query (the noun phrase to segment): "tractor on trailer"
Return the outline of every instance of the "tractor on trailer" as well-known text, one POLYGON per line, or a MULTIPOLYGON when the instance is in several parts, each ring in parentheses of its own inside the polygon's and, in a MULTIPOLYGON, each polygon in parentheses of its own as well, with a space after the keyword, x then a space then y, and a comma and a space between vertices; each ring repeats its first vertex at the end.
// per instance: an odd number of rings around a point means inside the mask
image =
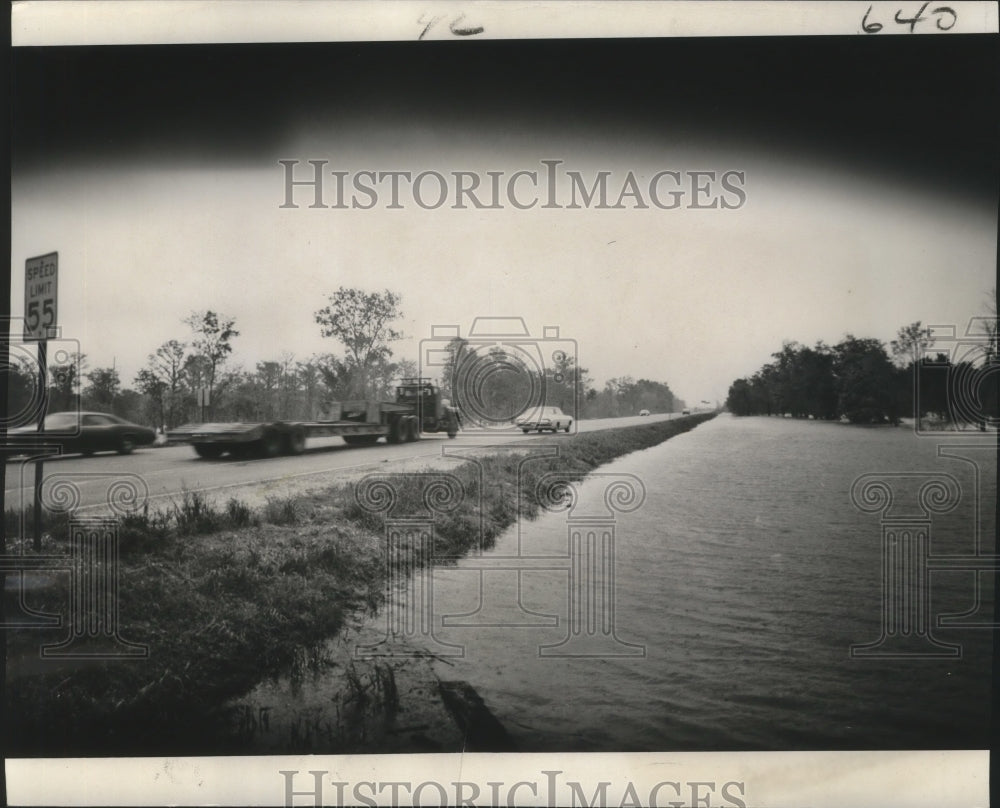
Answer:
POLYGON ((354 446, 374 445, 383 436, 388 443, 400 443, 418 440, 421 432, 434 433, 445 432, 454 439, 460 426, 459 413, 442 397, 440 389, 429 380, 422 378, 405 378, 397 385, 395 402, 361 401, 332 402, 325 407, 316 421, 280 421, 261 423, 222 423, 186 424, 168 432, 168 441, 173 444, 190 443, 200 457, 217 458, 227 452, 235 458, 270 457, 282 454, 298 454, 304 450, 307 437, 341 436, 347 444, 354 446))

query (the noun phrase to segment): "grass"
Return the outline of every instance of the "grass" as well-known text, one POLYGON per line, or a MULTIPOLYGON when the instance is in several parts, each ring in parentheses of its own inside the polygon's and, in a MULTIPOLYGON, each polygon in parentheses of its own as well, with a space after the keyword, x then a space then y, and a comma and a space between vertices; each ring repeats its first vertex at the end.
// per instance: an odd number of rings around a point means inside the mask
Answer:
MULTIPOLYGON (((9 734, 21 754, 53 753, 64 749, 100 751, 105 754, 127 754, 138 749, 149 754, 187 747, 207 754, 212 745, 199 749, 221 719, 220 706, 228 699, 246 692, 261 678, 304 666, 310 647, 339 630, 346 610, 371 609, 380 601, 382 578, 382 549, 378 540, 351 526, 316 527, 303 533, 290 527, 264 524, 235 531, 230 529, 195 539, 177 532, 179 526, 201 530, 207 521, 192 522, 181 517, 167 536, 129 544, 130 554, 124 552, 119 601, 121 637, 149 646, 149 658, 45 665, 53 670, 40 676, 17 675, 15 663, 8 683, 7 726, 17 729, 9 734)), ((11 631, 9 645, 11 657, 37 655, 38 644, 60 640, 34 631, 11 631)), ((66 576, 59 576, 57 588, 45 591, 33 606, 59 612, 68 595, 66 576)), ((65 551, 50 538, 42 551, 65 551)))
MULTIPOLYGON (((309 496, 270 498, 258 509, 234 499, 217 506, 196 492, 184 492, 180 501, 163 510, 143 509, 120 520, 119 627, 122 638, 149 646, 148 658, 36 663, 39 644, 60 642, 67 630, 8 630, 7 734, 10 754, 208 754, 219 749, 219 738, 229 731, 235 734, 245 717, 223 705, 246 693, 264 678, 305 671, 321 642, 339 632, 348 613, 373 612, 382 602, 386 580, 384 513, 361 508, 352 485, 342 485, 309 496)), ((540 509, 537 482, 550 471, 576 478, 622 455, 657 444, 712 416, 706 415, 559 438, 560 456, 526 460, 524 454, 511 452, 484 456, 448 469, 461 487, 461 502, 435 518, 436 555, 455 559, 481 542, 487 547, 518 518, 534 518, 540 509)), ((394 481, 397 513, 419 513, 424 506, 425 478, 404 474, 394 481)), ((29 593, 31 607, 55 613, 66 609, 69 576, 57 574, 54 586, 29 593)), ((43 553, 68 553, 66 514, 46 514, 43 553)), ((7 528, 16 536, 21 515, 7 511, 7 528)), ((391 683, 381 683, 381 690, 392 693, 391 683)))

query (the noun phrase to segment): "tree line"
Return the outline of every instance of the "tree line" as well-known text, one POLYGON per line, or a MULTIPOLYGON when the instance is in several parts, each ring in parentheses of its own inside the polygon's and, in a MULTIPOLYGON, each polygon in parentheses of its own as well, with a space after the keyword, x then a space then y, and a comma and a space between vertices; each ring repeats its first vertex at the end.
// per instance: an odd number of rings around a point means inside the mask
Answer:
POLYGON ((994 320, 982 318, 983 334, 957 357, 949 350, 935 352, 936 341, 931 330, 918 321, 900 329, 888 348, 880 340, 849 335, 832 347, 820 341, 811 347, 788 341, 754 375, 735 380, 729 389, 725 407, 735 415, 785 415, 823 419, 845 419, 853 423, 899 423, 902 417, 927 418, 943 421, 957 421, 970 412, 997 413, 997 385, 986 383, 981 369, 997 359, 997 337, 994 320), (968 407, 955 407, 962 400, 968 407))
POLYGON ((686 403, 674 394, 667 383, 624 376, 608 379, 601 388, 595 386, 588 370, 578 365, 575 357, 558 350, 550 358, 542 351, 535 352, 530 344, 524 349, 500 346, 478 346, 464 339, 454 338, 447 344, 440 374, 443 393, 465 413, 473 412, 500 421, 517 416, 529 402, 558 406, 565 412, 581 418, 600 418, 638 415, 643 409, 658 414, 684 409, 686 403))
MULTIPOLYGON (((342 287, 328 297, 326 305, 313 314, 323 336, 340 342, 343 353, 323 352, 299 360, 290 352, 247 368, 234 362, 234 344, 240 335, 235 319, 215 310, 194 311, 180 322, 188 328, 186 337, 167 340, 151 352, 130 384, 123 380, 116 366, 91 367, 85 354, 48 364, 48 413, 81 408, 113 413, 131 421, 169 429, 184 423, 207 420, 232 421, 306 420, 316 418, 326 401, 369 399, 393 400, 398 379, 418 375, 418 365, 410 359, 395 358, 391 345, 403 337, 392 325, 401 318, 400 296, 390 291, 372 292, 342 287)), ((685 407, 665 383, 626 376, 609 380, 599 389, 593 386, 586 369, 577 367, 574 357, 562 357, 545 367, 508 369, 501 354, 491 357, 504 367, 481 391, 491 413, 517 414, 532 394, 581 417, 606 417, 637 414, 643 409, 664 413, 685 407)), ((10 368, 9 412, 23 412, 29 406, 37 382, 34 364, 26 360, 10 368)), ((462 404, 462 391, 454 387, 466 381, 453 363, 438 374, 445 394, 462 404)), ((462 340, 453 340, 448 349, 451 359, 461 363, 470 346, 462 340)))

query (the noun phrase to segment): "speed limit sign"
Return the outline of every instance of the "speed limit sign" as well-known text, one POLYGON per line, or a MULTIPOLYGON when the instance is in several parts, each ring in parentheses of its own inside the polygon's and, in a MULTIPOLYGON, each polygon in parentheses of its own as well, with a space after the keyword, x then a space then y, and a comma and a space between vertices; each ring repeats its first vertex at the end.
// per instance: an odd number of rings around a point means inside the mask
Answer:
POLYGON ((44 340, 54 335, 53 330, 57 323, 58 253, 54 252, 26 260, 25 281, 24 340, 44 340))

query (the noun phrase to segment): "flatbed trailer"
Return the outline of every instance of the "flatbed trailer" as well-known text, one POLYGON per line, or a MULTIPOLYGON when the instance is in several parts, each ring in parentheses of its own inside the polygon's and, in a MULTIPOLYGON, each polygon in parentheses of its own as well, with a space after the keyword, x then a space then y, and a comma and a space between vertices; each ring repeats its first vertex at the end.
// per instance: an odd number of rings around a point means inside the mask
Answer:
POLYGON ((320 418, 308 421, 237 422, 185 424, 167 432, 167 439, 170 444, 190 443, 198 455, 207 458, 217 458, 227 453, 236 458, 255 457, 271 457, 283 454, 295 455, 304 451, 307 438, 339 436, 351 446, 370 446, 384 437, 388 443, 401 443, 419 440, 421 432, 447 432, 449 437, 455 437, 459 427, 458 415, 447 404, 442 402, 436 388, 424 380, 403 380, 396 402, 359 401, 333 402, 326 406, 320 418))

